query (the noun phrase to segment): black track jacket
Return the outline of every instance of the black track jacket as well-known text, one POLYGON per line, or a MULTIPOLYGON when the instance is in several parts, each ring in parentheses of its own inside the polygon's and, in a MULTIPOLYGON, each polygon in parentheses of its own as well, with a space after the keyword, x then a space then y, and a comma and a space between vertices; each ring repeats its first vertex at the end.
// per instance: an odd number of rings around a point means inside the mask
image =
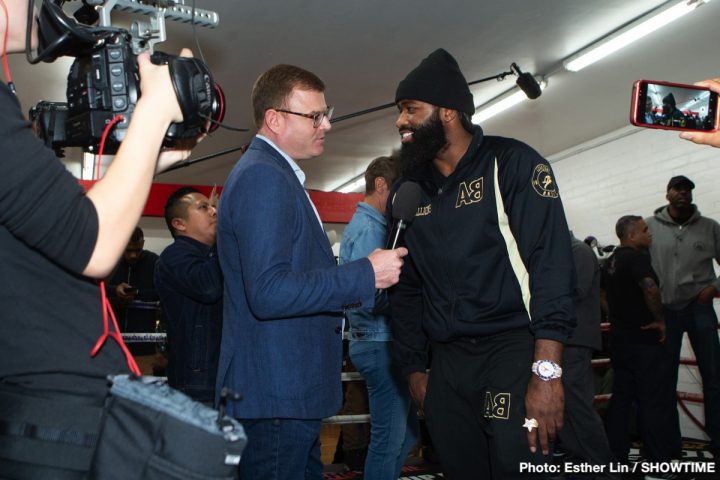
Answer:
POLYGON ((572 297, 575 275, 569 231, 554 176, 548 162, 527 145, 513 139, 483 135, 482 128, 476 127, 470 147, 453 173, 446 179, 431 164, 422 172, 401 178, 394 186, 395 191, 404 181, 416 181, 422 188, 422 200, 415 217, 405 232, 405 243, 409 251, 399 283, 390 290, 395 355, 403 375, 425 370, 427 361, 427 341, 448 342, 463 337, 487 336, 529 325, 536 339, 548 339, 565 342, 576 324, 572 297))

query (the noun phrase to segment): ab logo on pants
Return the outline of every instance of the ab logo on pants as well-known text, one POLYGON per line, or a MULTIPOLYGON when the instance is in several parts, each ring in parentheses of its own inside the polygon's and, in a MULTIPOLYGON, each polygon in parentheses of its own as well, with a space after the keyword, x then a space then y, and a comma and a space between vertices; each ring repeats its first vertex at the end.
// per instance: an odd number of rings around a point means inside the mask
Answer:
POLYGON ((511 394, 509 393, 498 393, 493 396, 492 392, 487 391, 485 394, 485 402, 484 417, 490 419, 500 419, 505 420, 509 419, 511 394))

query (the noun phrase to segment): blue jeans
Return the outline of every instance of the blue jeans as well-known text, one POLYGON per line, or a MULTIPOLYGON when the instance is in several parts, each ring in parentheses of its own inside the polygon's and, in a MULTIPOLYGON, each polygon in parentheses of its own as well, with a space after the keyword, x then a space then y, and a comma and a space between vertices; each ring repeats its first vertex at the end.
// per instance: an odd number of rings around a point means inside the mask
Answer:
POLYGON ((394 480, 399 477, 400 471, 409 452, 418 439, 418 423, 414 408, 412 408, 407 385, 391 362, 391 342, 367 341, 350 341, 349 352, 353 364, 366 380, 371 418, 371 435, 365 465, 364 478, 375 480, 394 480))
POLYGON ((242 454, 239 470, 241 480, 323 480, 323 467, 320 457, 320 420, 277 419, 240 419, 248 438, 248 443, 242 454))
MULTIPOLYGON (((676 392, 678 376, 678 370, 683 333, 687 332, 697 363, 702 380, 704 398, 705 430, 711 441, 711 446, 715 448, 720 447, 720 345, 717 328, 718 320, 712 304, 702 304, 694 302, 680 310, 664 309, 666 324, 666 344, 674 366, 669 380, 671 384, 667 386, 676 392)), ((674 414, 677 418, 677 408, 674 414)))

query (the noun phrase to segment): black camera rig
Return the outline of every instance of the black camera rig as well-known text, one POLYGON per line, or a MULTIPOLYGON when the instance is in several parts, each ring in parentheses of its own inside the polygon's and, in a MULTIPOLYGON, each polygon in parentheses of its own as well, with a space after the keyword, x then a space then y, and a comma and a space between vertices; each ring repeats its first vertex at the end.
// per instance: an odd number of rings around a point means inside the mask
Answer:
MULTIPOLYGON (((36 131, 49 147, 60 149, 64 147, 81 147, 84 151, 97 153, 105 128, 118 116, 122 116, 107 136, 103 153, 114 154, 125 136, 134 108, 141 94, 137 55, 144 51, 152 51, 154 44, 165 40, 165 19, 187 22, 213 27, 218 23, 217 13, 204 10, 193 10, 182 5, 181 1, 159 0, 84 0, 75 16, 86 20, 96 15, 99 25, 93 26, 80 23, 64 14, 61 6, 67 0, 44 0, 38 16, 39 57, 29 60, 34 63, 41 61, 51 62, 62 55, 76 57, 69 72, 67 84, 67 102, 41 102, 31 109, 30 117, 36 131), (134 21, 131 31, 110 26, 110 12, 113 8, 152 16, 151 23, 134 21)), ((151 56, 152 63, 168 65, 172 81, 184 118, 183 122, 172 124, 166 133, 164 145, 171 146, 184 139, 194 138, 204 132, 214 130, 224 117, 224 95, 220 87, 215 83, 207 66, 201 60, 155 52, 151 56)))

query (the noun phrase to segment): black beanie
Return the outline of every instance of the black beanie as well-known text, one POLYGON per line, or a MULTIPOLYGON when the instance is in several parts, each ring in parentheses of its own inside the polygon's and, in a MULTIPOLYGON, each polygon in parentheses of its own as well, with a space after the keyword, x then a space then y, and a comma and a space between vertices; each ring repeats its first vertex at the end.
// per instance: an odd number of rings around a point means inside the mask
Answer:
POLYGON ((419 100, 437 106, 456 110, 472 116, 475 111, 474 101, 466 80, 459 68, 458 63, 448 52, 441 48, 436 50, 427 57, 399 83, 396 93, 395 102, 405 99, 419 100))

